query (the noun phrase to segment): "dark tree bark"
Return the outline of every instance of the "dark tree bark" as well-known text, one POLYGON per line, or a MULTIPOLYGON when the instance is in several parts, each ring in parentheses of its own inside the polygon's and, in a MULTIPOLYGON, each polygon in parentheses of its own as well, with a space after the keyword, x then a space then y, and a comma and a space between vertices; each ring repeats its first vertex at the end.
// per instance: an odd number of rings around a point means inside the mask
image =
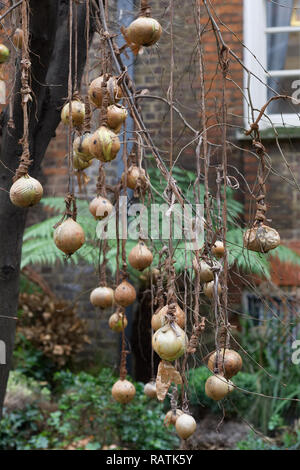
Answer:
MULTIPOLYGON (((30 107, 29 129, 31 158, 33 162, 29 170, 31 176, 38 177, 41 163, 50 140, 55 136, 55 131, 60 121, 60 112, 67 96, 69 52, 68 19, 69 0, 30 0, 30 38, 32 89, 33 102, 30 107)), ((22 136, 23 128, 23 120, 20 93, 20 77, 18 71, 14 94, 13 117, 15 129, 7 127, 9 117, 7 108, 1 116, 1 128, 0 195, 0 339, 6 345, 6 364, 0 364, 0 412, 1 414, 12 356, 16 323, 15 319, 18 303, 19 277, 22 240, 27 214, 27 210, 15 207, 10 201, 8 192, 12 183, 12 178, 22 151, 19 141, 22 136)), ((78 5, 78 80, 81 79, 86 58, 85 5, 78 5)), ((91 29, 90 38, 92 35, 93 25, 91 17, 91 29)))

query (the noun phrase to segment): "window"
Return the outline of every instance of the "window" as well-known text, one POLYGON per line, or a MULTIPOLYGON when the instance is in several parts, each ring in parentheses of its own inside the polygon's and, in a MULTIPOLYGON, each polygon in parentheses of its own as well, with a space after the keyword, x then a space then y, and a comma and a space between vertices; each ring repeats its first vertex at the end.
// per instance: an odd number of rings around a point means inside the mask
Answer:
MULTIPOLYGON (((244 43, 249 50, 245 50, 244 60, 246 67, 254 73, 256 77, 251 77, 249 85, 249 76, 245 71, 244 84, 245 88, 249 87, 254 108, 260 109, 267 101, 271 97, 277 94, 282 94, 293 96, 294 100, 275 100, 268 107, 266 113, 270 118, 275 126, 280 126, 284 125, 300 126, 300 104, 296 102, 300 97, 300 0, 244 0, 244 43), (264 84, 268 85, 268 89, 264 84)), ((261 126, 267 127, 271 124, 265 116, 261 122, 261 126)), ((249 121, 249 110, 246 102, 245 107, 245 117, 248 124, 249 121)))

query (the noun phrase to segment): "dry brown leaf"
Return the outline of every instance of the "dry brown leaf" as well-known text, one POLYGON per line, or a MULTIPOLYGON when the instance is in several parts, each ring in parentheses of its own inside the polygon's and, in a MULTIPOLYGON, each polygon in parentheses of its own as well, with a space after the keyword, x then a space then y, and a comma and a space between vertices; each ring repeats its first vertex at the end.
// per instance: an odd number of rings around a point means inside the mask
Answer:
POLYGON ((160 402, 164 400, 172 382, 177 385, 182 385, 182 379, 180 374, 170 362, 165 361, 161 361, 159 364, 157 373, 156 382, 156 389, 157 397, 160 402))

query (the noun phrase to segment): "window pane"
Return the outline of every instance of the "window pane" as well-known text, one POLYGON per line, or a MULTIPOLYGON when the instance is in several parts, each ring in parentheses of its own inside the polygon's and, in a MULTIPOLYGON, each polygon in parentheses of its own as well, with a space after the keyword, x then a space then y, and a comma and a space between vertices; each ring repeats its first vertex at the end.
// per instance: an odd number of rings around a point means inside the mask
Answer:
MULTIPOLYGON (((293 114, 297 113, 300 114, 300 76, 298 77, 276 77, 268 78, 268 85, 274 89, 277 93, 292 96, 295 100, 293 103, 289 100, 278 100, 274 101, 268 106, 267 113, 270 114, 293 114), (296 100, 299 100, 299 104, 297 104, 296 100)), ((274 93, 268 89, 268 99, 272 96, 274 96, 274 93)), ((300 119, 299 124, 300 126, 300 119)))
POLYGON ((267 70, 283 70, 300 69, 300 32, 292 32, 286 33, 267 34, 267 70))
POLYGON ((266 0, 267 26, 268 27, 291 26, 300 26, 300 0, 278 0, 277 3, 266 0))

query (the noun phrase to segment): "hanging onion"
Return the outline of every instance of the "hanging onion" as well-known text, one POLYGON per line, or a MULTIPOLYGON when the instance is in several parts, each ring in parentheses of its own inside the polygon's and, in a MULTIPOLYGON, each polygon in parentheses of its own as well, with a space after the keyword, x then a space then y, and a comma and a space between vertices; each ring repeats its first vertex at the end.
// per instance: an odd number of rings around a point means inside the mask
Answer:
POLYGON ((139 46, 144 46, 146 47, 154 45, 159 39, 161 35, 162 31, 161 26, 158 21, 152 18, 148 17, 139 17, 130 24, 126 31, 126 36, 130 42, 139 46))
POLYGON ((73 168, 76 170, 82 171, 87 168, 91 165, 92 161, 87 161, 81 158, 79 155, 75 154, 73 156, 73 168))
POLYGON ((68 217, 65 221, 60 224, 55 230, 54 235, 54 241, 57 247, 66 254, 69 255, 73 254, 76 251, 82 246, 85 240, 84 232, 81 226, 70 217, 68 217))
POLYGON ((232 382, 228 380, 223 376, 219 374, 212 376, 208 378, 205 384, 205 392, 208 397, 216 401, 223 399, 226 396, 234 390, 234 386, 232 382))
POLYGON ((10 52, 8 48, 3 44, 0 44, 0 62, 1 64, 8 61, 9 60, 10 52))
POLYGON ((117 154, 120 149, 120 141, 117 135, 111 130, 107 126, 102 126, 98 129, 97 129, 90 139, 90 144, 89 146, 90 152, 94 157, 103 162, 108 162, 116 158, 117 154))
MULTIPOLYGON (((79 127, 83 124, 85 115, 85 104, 78 100, 74 100, 71 102, 72 114, 72 122, 73 126, 78 127, 79 127)), ((63 108, 61 114, 61 118, 62 122, 66 125, 69 125, 70 111, 70 104, 66 103, 63 108)))
POLYGON ((191 415, 184 413, 176 419, 176 421, 175 425, 177 433, 181 439, 186 439, 188 438, 195 432, 196 428, 196 421, 191 415))
POLYGON ((22 29, 18 28, 17 28, 14 33, 12 40, 13 40, 13 44, 14 44, 16 48, 21 49, 22 49, 23 42, 24 36, 22 29))
POLYGON ((130 305, 135 301, 136 297, 136 291, 135 289, 128 281, 124 280, 119 284, 115 290, 115 300, 117 304, 123 307, 126 307, 130 305))
POLYGON ((164 425, 166 426, 175 425, 178 418, 180 416, 183 414, 183 411, 177 408, 174 414, 173 410, 169 410, 165 416, 164 421, 164 425))
POLYGON ((156 383, 154 381, 147 383, 144 387, 144 394, 148 397, 152 399, 157 398, 156 389, 156 383))
POLYGON ((73 149, 74 155, 75 155, 85 161, 88 162, 93 159, 93 155, 90 152, 89 147, 90 143, 90 139, 92 135, 91 133, 86 133, 81 136, 76 137, 73 143, 73 149))
POLYGON ((280 236, 276 230, 268 226, 264 225, 259 225, 261 226, 251 228, 244 233, 243 242, 244 240, 244 247, 252 251, 263 253, 266 253, 271 250, 274 249, 280 245, 280 236))
POLYGON ((31 177, 27 174, 28 175, 23 176, 14 182, 10 189, 10 199, 13 204, 19 207, 29 207, 33 206, 39 202, 42 197, 43 193, 43 188, 39 181, 31 177))
MULTIPOLYGON (((128 170, 127 172, 126 179, 127 187, 133 190, 137 189, 138 185, 143 186, 147 185, 147 180, 144 168, 140 168, 135 165, 131 165, 128 170)), ((122 177, 122 181, 125 181, 125 176, 123 173, 122 177)))
POLYGON ((92 305, 97 307, 106 308, 111 307, 114 303, 114 292, 112 288, 104 286, 101 286, 94 289, 93 290, 90 295, 90 301, 92 305))
POLYGON ((130 264, 133 268, 138 270, 141 271, 150 266, 153 260, 153 256, 151 252, 143 241, 139 241, 139 243, 134 247, 133 247, 128 256, 128 260, 130 264))
MULTIPOLYGON (((167 321, 166 316, 166 315, 168 311, 168 305, 162 308, 156 313, 152 316, 151 323, 151 325, 154 331, 156 331, 160 328, 165 325, 167 321)), ((175 322, 178 324, 180 328, 184 328, 185 326, 186 316, 184 311, 180 308, 178 304, 176 304, 175 317, 175 322)))
POLYGON ((165 360, 170 362, 175 360, 184 354, 187 346, 187 338, 185 332, 175 323, 172 328, 170 325, 166 324, 166 325, 157 330, 152 339, 152 346, 155 352, 159 355, 162 360, 165 360))
MULTIPOLYGON (((214 281, 212 281, 203 285, 203 291, 205 295, 209 298, 213 298, 215 290, 215 285, 214 281)), ((220 295, 222 291, 222 289, 220 284, 218 281, 218 295, 220 295)))
POLYGON ((208 362, 208 368, 213 372, 216 367, 220 373, 224 374, 227 379, 229 379, 235 375, 241 370, 242 366, 242 359, 240 355, 235 350, 221 348, 219 352, 218 362, 217 359, 217 352, 212 353, 209 357, 208 362))
POLYGON ((225 250, 224 243, 221 241, 216 241, 212 247, 212 253, 218 258, 222 258, 224 256, 225 250))
POLYGON ((212 262, 212 266, 211 266, 203 260, 202 259, 198 260, 195 256, 193 262, 193 267, 196 272, 199 272, 201 282, 208 282, 213 281, 214 277, 213 271, 212 268, 216 269, 217 267, 221 268, 221 266, 216 262, 212 262))
POLYGON ((124 314, 116 312, 117 313, 112 314, 109 319, 109 327, 114 331, 119 333, 123 331, 127 326, 128 323, 127 318, 124 314))
POLYGON ((128 115, 128 113, 125 107, 118 105, 110 105, 107 109, 107 123, 110 129, 111 128, 117 134, 120 130, 122 125, 126 119, 128 115))
POLYGON ((90 202, 89 206, 89 210, 90 212, 96 220, 101 220, 107 217, 111 214, 113 210, 113 206, 109 200, 108 199, 101 196, 97 196, 90 202))
MULTIPOLYGON (((102 106, 103 92, 102 85, 104 76, 100 76, 92 81, 89 87, 88 93, 90 101, 97 107, 99 108, 102 106)), ((121 99, 123 95, 121 89, 118 85, 116 77, 110 77, 107 82, 107 86, 108 98, 109 104, 113 104, 121 99)))
POLYGON ((135 387, 132 383, 127 380, 122 380, 120 379, 113 385, 112 390, 112 395, 114 399, 118 402, 122 404, 126 404, 130 402, 134 397, 136 393, 136 391, 135 387))

